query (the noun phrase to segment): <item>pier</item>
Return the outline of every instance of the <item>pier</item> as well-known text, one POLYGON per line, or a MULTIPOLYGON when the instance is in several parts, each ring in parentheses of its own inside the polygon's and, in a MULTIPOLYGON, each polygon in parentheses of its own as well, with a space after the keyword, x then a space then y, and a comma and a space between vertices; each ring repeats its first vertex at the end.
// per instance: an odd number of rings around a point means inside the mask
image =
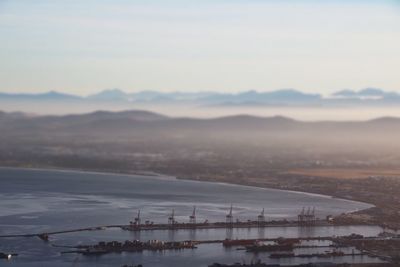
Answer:
POLYGON ((244 221, 240 221, 239 219, 234 220, 234 209, 233 205, 230 205, 225 222, 210 222, 207 218, 201 224, 196 219, 196 208, 194 205, 192 214, 189 217, 189 222, 178 222, 175 218, 175 210, 172 211, 168 218, 167 224, 159 223, 155 224, 154 222, 147 220, 143 225, 141 222, 140 209, 136 218, 127 225, 121 226, 121 229, 131 231, 165 230, 169 230, 173 229, 177 230, 182 229, 203 229, 234 228, 252 228, 277 227, 309 226, 327 226, 332 225, 332 221, 318 219, 315 214, 315 207, 311 209, 311 207, 307 208, 306 212, 304 207, 298 216, 298 221, 294 220, 290 221, 286 220, 278 220, 280 221, 272 220, 268 221, 267 222, 264 207, 258 216, 253 219, 248 219, 244 221))
POLYGON ((257 248, 270 247, 274 247, 274 250, 259 250, 262 251, 286 251, 289 246, 291 250, 298 248, 305 248, 326 247, 328 246, 301 246, 300 241, 309 241, 313 240, 324 241, 329 240, 333 242, 336 240, 331 237, 308 237, 306 238, 273 238, 251 239, 230 240, 226 239, 222 240, 192 240, 167 242, 159 240, 150 240, 145 242, 137 240, 121 242, 116 241, 106 242, 102 242, 92 245, 64 246, 55 245, 55 247, 61 247, 77 249, 76 250, 61 252, 64 253, 79 253, 85 255, 97 255, 110 253, 131 252, 142 252, 147 250, 154 251, 172 250, 195 249, 197 245, 204 244, 211 244, 220 243, 225 247, 235 246, 242 247, 250 252, 258 252, 249 248, 255 247, 257 248), (274 242, 274 245, 264 245, 259 242, 274 242), (298 246, 294 246, 294 244, 299 244, 298 246))
POLYGON ((166 223, 155 223, 149 220, 142 221, 140 210, 139 209, 134 219, 127 224, 120 224, 97 226, 46 232, 38 233, 0 235, 0 238, 31 237, 38 237, 44 241, 48 241, 50 236, 55 235, 87 231, 99 231, 113 228, 117 228, 128 231, 133 231, 137 232, 144 231, 167 230, 185 230, 208 229, 223 229, 246 228, 257 228, 280 227, 309 227, 349 225, 350 224, 343 223, 339 224, 330 219, 326 220, 318 219, 315 214, 315 208, 303 208, 298 216, 298 220, 273 220, 267 221, 266 218, 264 208, 261 212, 254 220, 249 219, 241 222, 239 219, 234 220, 234 207, 231 205, 226 216, 226 221, 218 222, 209 222, 208 218, 202 222, 198 222, 196 211, 196 207, 194 207, 192 212, 188 217, 188 222, 178 222, 176 219, 175 209, 166 217, 166 223))
POLYGON ((100 242, 94 245, 81 245, 74 247, 68 247, 70 248, 74 248, 79 250, 61 252, 62 254, 71 253, 77 253, 89 256, 92 255, 100 255, 110 253, 134 252, 153 251, 177 250, 190 249, 196 249, 196 243, 191 241, 171 242, 166 242, 158 240, 151 240, 144 242, 138 240, 130 241, 128 240, 124 242, 113 241, 109 242, 100 242))
POLYGON ((133 240, 134 241, 127 240, 123 242, 115 241, 106 242, 102 241, 96 244, 72 246, 65 246, 53 245, 56 247, 64 247, 76 250, 64 251, 63 254, 70 253, 78 253, 87 256, 96 256, 111 253, 131 252, 140 253, 144 251, 184 250, 189 249, 196 249, 199 244, 207 244, 220 243, 225 247, 238 247, 237 250, 245 250, 248 252, 255 253, 268 252, 270 258, 326 258, 350 256, 361 256, 380 257, 365 250, 356 251, 354 248, 351 253, 343 253, 340 248, 354 247, 350 244, 353 242, 363 242, 363 240, 372 240, 356 235, 348 235, 350 236, 334 237, 328 236, 322 237, 285 238, 238 239, 234 240, 225 239, 223 240, 199 240, 171 241, 167 242, 159 240, 151 240, 147 241, 133 240), (295 254, 293 250, 302 248, 329 248, 333 249, 322 253, 315 252, 307 254, 295 254), (311 244, 312 245, 302 244, 302 241, 332 241, 329 245, 325 244, 321 245, 311 244), (269 244, 263 243, 268 241, 269 244))

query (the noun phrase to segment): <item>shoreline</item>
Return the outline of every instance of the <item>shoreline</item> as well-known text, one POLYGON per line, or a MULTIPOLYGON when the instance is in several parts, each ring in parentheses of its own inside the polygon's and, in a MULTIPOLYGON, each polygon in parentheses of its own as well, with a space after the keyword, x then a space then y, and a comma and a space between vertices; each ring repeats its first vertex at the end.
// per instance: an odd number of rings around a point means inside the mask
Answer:
POLYGON ((144 176, 154 178, 161 178, 164 180, 179 180, 176 177, 157 173, 153 172, 113 172, 96 170, 76 169, 71 169, 52 167, 27 167, 7 166, 0 166, 0 170, 5 169, 16 170, 20 170, 43 171, 49 171, 64 172, 77 173, 86 174, 105 175, 112 174, 110 175, 123 176, 144 176))
POLYGON ((195 180, 188 178, 181 178, 169 175, 152 172, 118 172, 94 170, 76 169, 71 169, 52 167, 29 167, 7 166, 0 166, 0 170, 5 169, 15 170, 48 171, 66 172, 75 173, 86 174, 105 175, 112 174, 110 175, 129 176, 139 178, 141 178, 137 176, 143 176, 155 179, 169 180, 174 181, 186 181, 204 183, 217 184, 221 184, 227 186, 237 186, 249 188, 268 190, 276 190, 304 195, 321 197, 331 199, 337 199, 349 202, 369 205, 370 207, 364 209, 360 209, 346 212, 346 214, 350 214, 354 213, 368 210, 377 206, 374 204, 347 198, 331 195, 321 194, 313 192, 302 191, 296 190, 284 189, 277 187, 262 187, 253 185, 236 183, 221 182, 217 181, 199 180, 195 180))

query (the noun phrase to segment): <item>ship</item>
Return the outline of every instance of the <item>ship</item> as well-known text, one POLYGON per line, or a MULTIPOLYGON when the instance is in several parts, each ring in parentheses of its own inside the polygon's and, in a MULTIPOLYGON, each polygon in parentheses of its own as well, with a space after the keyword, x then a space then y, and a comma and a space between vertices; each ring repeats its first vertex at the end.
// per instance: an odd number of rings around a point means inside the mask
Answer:
POLYGON ((295 257, 295 254, 291 252, 286 252, 282 253, 274 253, 270 254, 270 256, 268 257, 277 259, 282 258, 288 258, 295 257))
POLYGON ((0 259, 5 259, 9 260, 14 256, 18 256, 18 254, 14 253, 4 253, 0 252, 0 259))
POLYGON ((246 251, 249 252, 266 252, 285 251, 291 251, 295 248, 294 247, 292 244, 288 244, 282 245, 276 244, 264 245, 266 244, 259 245, 261 244, 254 244, 256 245, 246 246, 246 251))
POLYGON ((255 240, 243 239, 234 239, 236 240, 229 239, 225 239, 222 243, 224 247, 239 246, 248 246, 253 245, 257 242, 255 240))
POLYGON ((109 253, 108 252, 107 250, 97 249, 88 249, 83 251, 80 253, 86 256, 97 256, 101 255, 109 253))
POLYGON ((338 251, 328 252, 330 251, 323 253, 304 254, 300 254, 296 257, 307 258, 315 257, 320 258, 339 257, 345 256, 345 253, 338 251))

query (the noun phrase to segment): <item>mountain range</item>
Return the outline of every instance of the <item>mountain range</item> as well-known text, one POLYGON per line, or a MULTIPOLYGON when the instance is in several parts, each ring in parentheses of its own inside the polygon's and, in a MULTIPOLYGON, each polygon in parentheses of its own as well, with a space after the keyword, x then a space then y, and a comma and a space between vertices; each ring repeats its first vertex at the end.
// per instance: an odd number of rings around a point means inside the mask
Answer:
POLYGON ((263 117, 248 115, 236 115, 203 119, 187 117, 172 117, 152 112, 140 110, 128 110, 119 112, 99 111, 82 114, 57 116, 53 115, 35 116, 19 112, 4 112, 0 111, 0 130, 4 133, 22 133, 25 128, 30 134, 38 131, 52 133, 72 133, 89 132, 94 135, 99 134, 104 134, 112 132, 116 134, 130 133, 135 132, 135 134, 143 130, 148 131, 149 136, 170 132, 184 134, 189 132, 196 133, 212 132, 217 133, 225 132, 230 134, 244 132, 259 132, 265 135, 275 131, 284 132, 301 131, 305 131, 312 133, 314 131, 322 131, 330 134, 333 132, 347 132, 355 130, 363 135, 367 132, 374 133, 386 130, 400 132, 400 118, 392 117, 382 117, 370 120, 362 121, 349 121, 345 122, 331 121, 308 122, 296 120, 282 116, 263 117))

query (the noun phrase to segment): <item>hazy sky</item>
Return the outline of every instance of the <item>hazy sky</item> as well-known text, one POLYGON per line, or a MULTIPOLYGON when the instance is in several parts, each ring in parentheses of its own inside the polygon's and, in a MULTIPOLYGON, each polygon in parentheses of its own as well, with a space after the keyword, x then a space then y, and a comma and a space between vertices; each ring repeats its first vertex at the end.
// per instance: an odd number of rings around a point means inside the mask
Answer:
POLYGON ((226 92, 252 89, 268 91, 283 88, 295 88, 309 92, 327 93, 344 88, 358 89, 372 86, 400 92, 400 1, 336 0, 285 0, 171 0, 78 0, 0 0, 0 91, 15 92, 39 92, 53 90, 79 94, 87 94, 107 88, 120 88, 130 92, 142 90, 183 91, 217 90, 226 92))

